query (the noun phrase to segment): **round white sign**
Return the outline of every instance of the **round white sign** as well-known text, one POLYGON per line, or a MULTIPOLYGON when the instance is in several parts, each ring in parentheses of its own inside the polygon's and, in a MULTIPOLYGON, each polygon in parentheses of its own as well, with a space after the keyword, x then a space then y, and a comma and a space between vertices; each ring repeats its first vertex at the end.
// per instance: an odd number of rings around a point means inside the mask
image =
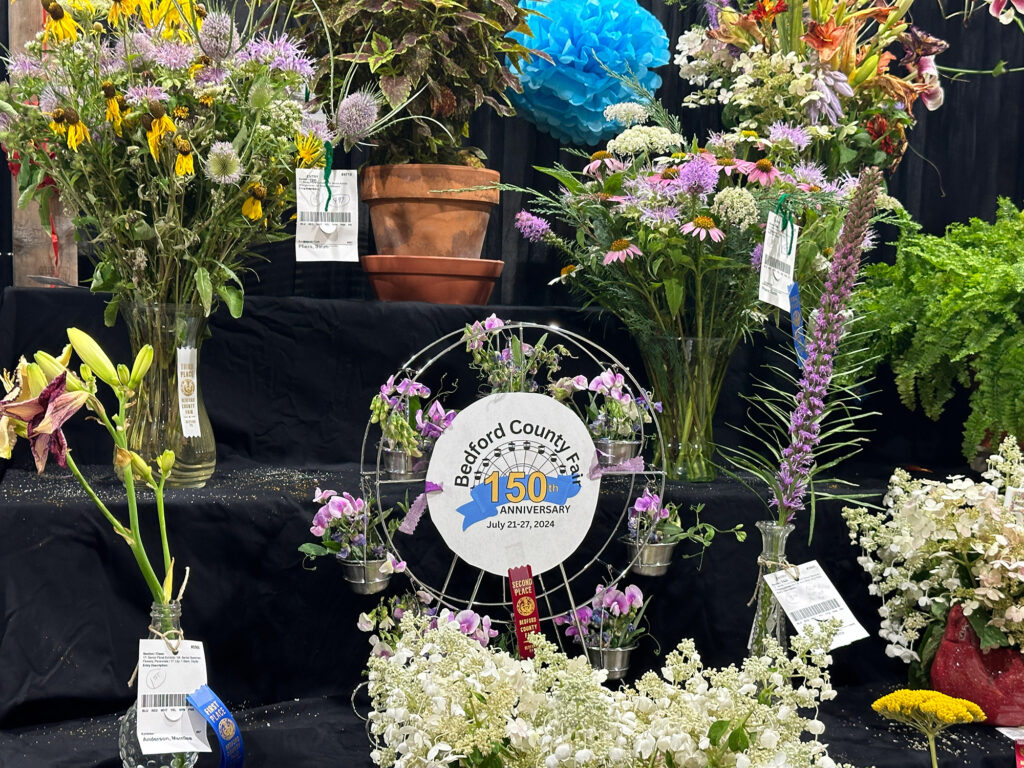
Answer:
POLYGON ((530 564, 534 574, 544 573, 568 558, 582 543, 593 521, 601 480, 590 480, 589 473, 596 460, 596 449, 585 425, 570 408, 545 395, 526 393, 488 395, 460 412, 434 446, 426 479, 443 489, 427 495, 431 519, 452 551, 469 564, 504 577, 509 568, 530 564))

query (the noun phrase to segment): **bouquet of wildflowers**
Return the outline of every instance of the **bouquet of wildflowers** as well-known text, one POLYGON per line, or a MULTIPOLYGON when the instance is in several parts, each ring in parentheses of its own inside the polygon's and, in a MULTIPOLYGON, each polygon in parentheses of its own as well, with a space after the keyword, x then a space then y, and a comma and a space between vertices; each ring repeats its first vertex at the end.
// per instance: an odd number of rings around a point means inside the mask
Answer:
POLYGON ((554 398, 575 408, 573 397, 577 392, 587 392, 590 400, 584 409, 577 409, 594 439, 634 440, 639 438, 644 424, 652 423, 651 410, 662 412, 661 403, 651 403, 645 392, 636 396, 629 391, 622 373, 609 367, 591 380, 582 375, 561 378, 548 385, 548 392, 554 398))
POLYGON ((392 450, 402 450, 415 457, 420 457, 425 443, 436 439, 450 426, 456 415, 455 410, 446 410, 437 398, 428 404, 426 400, 431 394, 430 388, 407 377, 396 382, 396 376, 391 376, 370 403, 371 423, 380 423, 386 446, 392 450))
POLYGON ((470 367, 478 372, 487 393, 536 392, 544 386, 544 382, 537 382, 542 373, 549 383, 560 368, 562 359, 571 355, 563 344, 546 347, 547 334, 542 335, 533 346, 523 340, 522 333, 506 329, 506 322, 492 314, 482 323, 478 321, 466 327, 463 334, 467 352, 471 355, 470 367))
POLYGON ((746 539, 746 532, 742 530, 743 526, 739 524, 728 530, 719 529, 710 523, 700 521, 700 513, 703 509, 703 503, 691 508, 695 518, 695 524, 688 529, 682 527, 678 505, 670 502, 664 503, 659 495, 646 488, 643 493, 635 499, 633 506, 629 509, 626 540, 639 545, 648 544, 666 544, 684 541, 693 541, 701 544, 701 552, 711 545, 715 535, 721 533, 732 533, 740 543, 746 539))
POLYGON ((563 251, 567 264, 560 279, 621 318, 638 344, 655 396, 664 406, 660 421, 667 445, 669 474, 694 480, 711 480, 711 419, 731 355, 742 337, 763 327, 771 308, 757 299, 766 217, 775 208, 800 225, 795 276, 805 297, 814 295, 827 271, 841 216, 840 200, 848 185, 828 180, 822 167, 798 162, 795 150, 784 142, 770 148, 768 155, 754 163, 732 155, 727 146, 713 143, 702 149, 683 141, 677 121, 649 96, 643 104, 621 105, 614 115, 630 124, 577 174, 559 166, 545 170, 559 182, 559 190, 547 195, 534 192, 534 211, 562 222, 572 230, 570 238, 557 235, 548 219, 524 211, 517 215, 517 228, 529 240, 548 244, 563 251))
POLYGON ((364 499, 345 492, 339 494, 335 491, 316 489, 313 501, 321 505, 313 518, 310 533, 321 539, 321 544, 305 543, 298 548, 300 552, 312 558, 332 555, 339 560, 360 562, 384 560, 379 572, 388 574, 404 572, 406 566, 405 561, 400 561, 386 547, 382 535, 385 526, 393 534, 400 522, 396 519, 390 519, 392 509, 385 509, 373 498, 364 499))
POLYGON ((591 668, 584 657, 569 658, 540 635, 531 636, 535 658, 525 663, 503 651, 485 647, 450 623, 427 630, 427 619, 408 615, 399 623, 402 630, 392 655, 372 657, 369 662, 370 730, 375 745, 370 758, 382 768, 409 768, 426 764, 501 765, 507 768, 580 768, 584 766, 716 765, 721 766, 784 765, 788 768, 837 768, 818 738, 825 726, 813 715, 819 703, 835 697, 828 675, 827 634, 796 638, 791 658, 774 645, 766 655, 746 660, 741 668, 706 669, 690 641, 683 641, 666 659, 661 676, 649 672, 634 686, 612 691, 602 685, 606 673, 591 668))
POLYGON ((21 164, 18 180, 21 204, 36 198, 46 220, 50 196, 59 192, 82 234, 93 241, 97 260, 91 288, 114 293, 106 317, 112 324, 119 301, 193 305, 209 315, 221 299, 237 317, 243 306, 241 273, 255 243, 285 238, 286 211, 295 203, 294 168, 323 166, 325 137, 352 142, 379 128, 377 101, 368 94, 352 94, 361 104, 347 103, 341 114, 327 116, 321 106, 305 100, 313 65, 300 44, 282 33, 262 31, 261 21, 278 8, 249 5, 245 24, 238 29, 233 11, 210 11, 190 0, 107 0, 95 6, 91 0, 48 0, 46 30, 5 61, 11 81, 0 86, 0 142, 21 164))
POLYGON ((621 591, 614 585, 598 585, 589 606, 584 606, 554 618, 555 625, 568 625, 565 630, 566 636, 574 638, 575 642, 594 648, 625 648, 634 646, 638 637, 646 631, 640 623, 650 599, 645 600, 641 589, 634 585, 627 585, 621 591))
POLYGON ((843 511, 854 542, 864 551, 858 561, 871 577, 870 592, 882 598, 880 636, 888 642, 886 653, 914 665, 913 672, 926 672, 939 645, 951 606, 960 605, 985 648, 1004 646, 1024 647, 1024 512, 1019 503, 1013 504, 1013 489, 1024 487, 1024 458, 1015 437, 1005 438, 998 454, 991 456, 982 483, 958 476, 943 482, 913 478, 898 468, 891 479, 881 512, 849 507, 843 511))
POLYGON ((691 28, 678 39, 676 61, 681 77, 693 88, 683 101, 684 106, 720 105, 727 130, 719 139, 734 146, 739 154, 759 154, 780 141, 793 142, 804 157, 823 164, 832 172, 847 170, 854 173, 869 165, 895 169, 907 148, 906 131, 914 125, 913 109, 918 97, 930 111, 942 106, 944 95, 934 57, 948 48, 946 43, 908 24, 909 0, 891 4, 862 0, 739 0, 738 4, 707 0, 708 25, 691 28), (801 126, 800 134, 791 134, 791 126, 801 126))

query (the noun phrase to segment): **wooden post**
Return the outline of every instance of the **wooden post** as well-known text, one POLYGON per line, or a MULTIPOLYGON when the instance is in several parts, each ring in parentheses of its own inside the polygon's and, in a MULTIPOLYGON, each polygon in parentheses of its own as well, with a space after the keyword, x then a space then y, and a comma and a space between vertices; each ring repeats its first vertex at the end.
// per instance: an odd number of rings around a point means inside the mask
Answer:
MULTIPOLYGON (((74 226, 64 214, 60 203, 53 205, 54 223, 59 245, 59 262, 55 271, 53 245, 50 231, 41 227, 37 203, 33 202, 23 209, 17 209, 18 192, 16 182, 12 181, 12 231, 14 283, 20 286, 40 286, 39 282, 29 279, 30 275, 53 276, 73 285, 77 285, 78 279, 77 261, 78 257, 77 245, 74 239, 74 226)), ((28 0, 11 4, 8 9, 8 37, 9 47, 12 52, 21 50, 25 42, 33 38, 42 26, 42 5, 38 2, 28 0)))

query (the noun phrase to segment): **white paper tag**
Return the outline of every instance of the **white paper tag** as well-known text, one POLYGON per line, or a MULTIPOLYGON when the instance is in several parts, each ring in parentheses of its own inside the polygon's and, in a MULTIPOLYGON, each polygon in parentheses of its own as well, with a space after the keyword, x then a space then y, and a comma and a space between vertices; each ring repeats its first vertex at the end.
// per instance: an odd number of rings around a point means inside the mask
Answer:
POLYGON ((137 712, 137 734, 144 755, 190 751, 211 751, 206 732, 206 720, 186 702, 186 696, 208 682, 203 643, 196 641, 181 641, 177 654, 172 653, 165 641, 160 639, 140 639, 139 654, 137 712))
POLYGON ((196 438, 201 437, 201 431, 198 414, 197 381, 197 349, 189 347, 179 347, 177 351, 177 373, 179 414, 183 438, 196 438))
POLYGON ((835 587, 815 560, 796 567, 799 578, 795 580, 786 569, 764 575, 765 582, 772 591, 790 620, 799 633, 804 634, 804 628, 829 619, 839 619, 842 624, 831 645, 831 650, 868 637, 868 633, 853 615, 835 587))
POLYGON ((1012 741, 1018 742, 1019 741, 1024 741, 1024 727, 1000 727, 995 729, 1012 741))
POLYGON ((783 217, 771 211, 768 215, 760 269, 759 299, 786 311, 790 311, 790 287, 793 282, 794 268, 799 231, 799 227, 792 223, 783 231, 783 217))
POLYGON ((358 197, 357 174, 355 170, 332 170, 330 176, 330 200, 322 169, 296 169, 297 222, 296 231, 296 262, 321 261, 358 262, 358 197))

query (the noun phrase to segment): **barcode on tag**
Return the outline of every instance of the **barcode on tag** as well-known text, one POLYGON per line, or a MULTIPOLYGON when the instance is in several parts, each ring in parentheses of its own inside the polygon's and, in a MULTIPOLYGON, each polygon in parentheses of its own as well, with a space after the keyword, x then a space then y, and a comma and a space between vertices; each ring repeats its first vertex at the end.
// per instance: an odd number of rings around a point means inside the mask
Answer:
POLYGON ((162 707, 182 707, 186 706, 186 694, 141 694, 141 706, 145 708, 162 707))
POLYGON ((353 220, 351 212, 345 211, 298 211, 299 223, 311 223, 315 224, 322 223, 332 223, 351 224, 353 220))
POLYGON ((824 613, 840 609, 840 603, 832 598, 819 603, 801 608, 793 611, 792 618, 795 623, 811 617, 824 613))
POLYGON ((769 268, 787 272, 788 273, 792 269, 791 265, 771 256, 764 256, 763 260, 765 265, 769 268))

